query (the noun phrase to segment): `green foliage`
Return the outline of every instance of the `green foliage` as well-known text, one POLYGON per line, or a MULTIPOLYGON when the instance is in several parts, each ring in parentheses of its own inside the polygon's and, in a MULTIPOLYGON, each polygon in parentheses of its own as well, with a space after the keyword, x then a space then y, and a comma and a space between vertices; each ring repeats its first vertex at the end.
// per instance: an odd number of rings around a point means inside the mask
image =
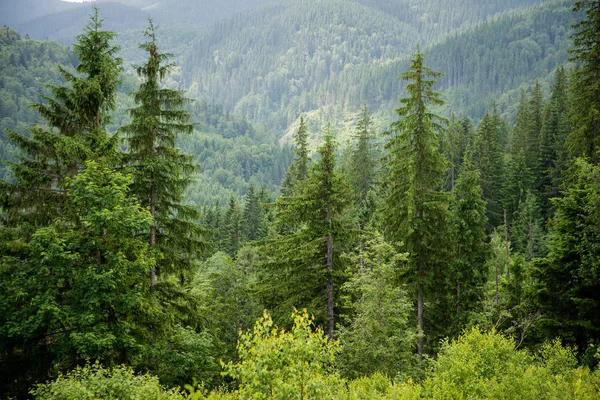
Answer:
POLYGON ((12 225, 23 222, 31 223, 38 227, 49 223, 53 217, 63 213, 65 177, 74 177, 83 167, 85 161, 103 158, 110 166, 118 157, 115 139, 110 137, 104 128, 110 120, 108 112, 115 107, 115 97, 122 61, 115 55, 118 49, 111 43, 115 36, 114 32, 102 30, 102 22, 96 7, 83 34, 79 35, 73 49, 80 61, 74 73, 59 65, 58 69, 68 86, 48 86, 52 96, 42 96, 44 103, 37 103, 32 106, 47 123, 32 127, 29 135, 23 135, 16 132, 9 132, 9 137, 20 149, 19 157, 11 166, 15 184, 0 182, 0 204, 3 209, 3 221, 12 225))
POLYGON ((255 297, 253 289, 257 282, 255 267, 257 255, 251 247, 244 247, 239 252, 235 263, 230 256, 222 252, 217 252, 200 266, 200 272, 196 278, 195 283, 204 296, 203 309, 206 310, 207 328, 214 338, 216 352, 221 360, 229 361, 237 359, 236 346, 239 331, 251 328, 256 320, 262 313, 263 309, 255 297))
POLYGON ((455 314, 452 326, 454 335, 458 333, 467 325, 469 313, 479 309, 484 285, 487 278, 487 271, 486 260, 489 254, 489 248, 486 242, 485 226, 487 221, 485 213, 486 209, 486 204, 482 197, 479 172, 473 168, 469 153, 467 153, 463 165, 462 171, 453 190, 450 208, 452 214, 453 236, 456 241, 452 266, 448 278, 448 283, 454 293, 454 309, 455 314))
MULTIPOLYGON (((441 124, 444 120, 430 111, 429 107, 442 104, 440 97, 432 88, 439 73, 433 71, 424 66, 424 55, 419 50, 412 59, 410 68, 401 78, 410 82, 406 88, 409 97, 400 99, 401 107, 395 111, 402 119, 392 124, 391 136, 385 146, 388 151, 386 158, 387 177, 383 182, 386 193, 382 212, 384 217, 385 224, 382 228, 389 241, 398 246, 403 243, 402 249, 409 253, 406 271, 407 279, 416 292, 418 329, 424 330, 423 310, 425 301, 432 299, 432 293, 438 291, 440 282, 439 278, 444 275, 448 264, 449 246, 446 245, 450 228, 447 204, 447 195, 440 190, 446 170, 446 163, 440 151, 440 138, 441 124)), ((423 355, 423 340, 422 335, 419 339, 418 353, 423 355)), ((437 292, 438 298, 443 297, 437 292)))
POLYGON ((392 246, 384 242, 380 234, 375 233, 373 238, 361 240, 360 250, 355 254, 348 255, 350 263, 351 277, 343 286, 345 308, 347 317, 344 325, 339 328, 340 351, 337 357, 337 365, 343 375, 349 378, 357 378, 378 372, 391 376, 410 376, 414 374, 415 360, 413 351, 416 333, 410 322, 410 316, 413 311, 412 303, 406 298, 405 290, 398 279, 397 264, 407 258, 407 254, 397 254, 392 246))
POLYGON ((239 388, 235 394, 241 398, 266 399, 271 398, 292 399, 317 399, 330 398, 343 387, 341 378, 331 369, 337 344, 329 341, 320 328, 313 332, 313 321, 304 310, 302 313, 293 313, 294 326, 289 333, 274 326, 271 317, 265 312, 262 318, 257 321, 253 329, 240 334, 238 346, 239 361, 235 363, 231 362, 224 366, 226 374, 239 381, 239 388))
MULTIPOLYGON (((154 23, 150 19, 148 28, 144 34, 148 40, 139 47, 148 53, 147 63, 137 67, 137 73, 143 80, 134 95, 136 106, 129 110, 132 120, 130 124, 123 127, 119 130, 126 135, 129 148, 126 157, 126 163, 133 168, 133 181, 132 190, 138 197, 142 205, 149 208, 154 220, 148 232, 149 247, 157 253, 157 269, 163 273, 178 273, 184 282, 184 273, 189 272, 194 264, 193 259, 207 248, 202 229, 194 222, 200 217, 196 208, 183 204, 183 196, 198 168, 191 156, 182 154, 174 145, 178 134, 190 134, 194 126, 188 123, 190 114, 182 108, 189 102, 180 91, 160 87, 160 83, 173 68, 174 64, 166 63, 171 55, 158 53, 154 23)), ((151 273, 151 284, 152 290, 157 283, 156 273, 154 269, 151 273)))
POLYGON ((307 178, 309 165, 310 161, 308 145, 308 137, 307 128, 303 116, 301 116, 298 130, 296 133, 294 138, 296 146, 296 157, 289 167, 281 186, 281 194, 285 196, 293 195, 295 188, 307 178))
POLYGON ((25 255, 19 259, 5 254, 1 257, 2 291, 1 303, 2 315, 2 376, 6 377, 16 374, 27 383, 52 375, 85 359, 99 359, 107 363, 128 361, 138 353, 148 337, 147 325, 153 320, 151 313, 153 306, 147 298, 146 278, 155 261, 146 253, 146 245, 137 235, 150 227, 151 217, 147 211, 141 208, 128 193, 129 177, 89 161, 86 169, 67 183, 67 206, 70 211, 67 217, 56 217, 52 224, 36 231, 25 248, 25 255))
POLYGON ((136 375, 132 369, 124 366, 106 369, 96 363, 75 369, 66 375, 61 375, 53 382, 38 385, 30 392, 37 400, 75 400, 114 399, 130 400, 139 399, 172 400, 186 399, 184 395, 176 389, 167 389, 162 386, 156 377, 149 375, 136 375))
POLYGON ((539 300, 545 315, 540 322, 540 327, 550 339, 559 335, 564 342, 575 346, 583 353, 600 338, 598 326, 595 322, 599 317, 600 289, 599 285, 600 257, 597 244, 600 239, 600 168, 591 164, 584 159, 576 159, 570 170, 562 198, 555 199, 556 213, 551 223, 549 237, 549 252, 546 259, 536 263, 536 277, 540 283, 539 300))
POLYGON ((539 357, 534 359, 525 352, 514 350, 514 342, 494 332, 485 333, 476 328, 464 333, 457 341, 445 343, 439 357, 433 364, 433 374, 423 383, 425 398, 446 399, 478 398, 485 399, 525 399, 554 398, 593 399, 599 393, 597 383, 598 376, 596 372, 592 373, 586 368, 573 369, 577 362, 569 349, 562 348, 558 342, 547 344, 543 347, 539 357))
POLYGON ((259 245, 259 252, 264 254, 261 273, 265 282, 258 288, 260 296, 266 307, 272 307, 277 319, 297 306, 305 307, 315 313, 318 324, 329 323, 328 335, 333 336, 334 310, 337 296, 334 291, 333 287, 343 283, 343 269, 340 256, 344 250, 352 241, 352 231, 344 212, 351 199, 351 190, 336 169, 335 143, 329 127, 326 132, 325 141, 319 150, 321 158, 312 167, 307 178, 297 187, 292 196, 282 196, 277 199, 276 210, 276 224, 290 233, 276 236, 259 245))
POLYGON ((600 51, 600 35, 598 27, 600 23, 600 2, 593 0, 575 1, 574 12, 581 12, 585 13, 584 19, 574 26, 575 32, 572 36, 573 41, 572 58, 579 64, 572 77, 575 100, 573 109, 574 115, 574 129, 571 134, 569 143, 571 150, 575 155, 589 158, 595 166, 600 162, 600 156, 598 149, 600 137, 600 65, 598 61, 598 55, 600 51))
POLYGON ((504 158, 503 149, 504 130, 503 122, 497 113, 497 109, 495 106, 492 116, 487 111, 479 125, 473 148, 473 161, 475 168, 479 170, 481 177, 482 197, 487 203, 488 231, 502 224, 503 220, 503 212, 502 195, 505 178, 504 158))

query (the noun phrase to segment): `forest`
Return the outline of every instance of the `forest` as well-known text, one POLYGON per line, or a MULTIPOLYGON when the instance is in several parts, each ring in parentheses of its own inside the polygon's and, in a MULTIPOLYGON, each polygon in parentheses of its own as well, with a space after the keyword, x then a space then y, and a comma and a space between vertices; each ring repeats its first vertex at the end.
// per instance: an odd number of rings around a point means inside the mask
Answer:
POLYGON ((190 4, 187 15, 152 0, 133 0, 78 7, 51 0, 29 18, 16 4, 10 10, 15 24, 66 33, 78 28, 68 46, 5 26, 0 31, 0 386, 2 399, 597 399, 600 393, 600 3, 594 0, 511 1, 484 5, 476 1, 450 1, 439 14, 440 1, 334 0, 225 2, 210 9, 200 21, 190 20, 190 4), (69 17, 85 13, 86 26, 68 25, 69 17), (158 23, 141 13, 157 9, 158 23), (119 31, 130 22, 141 29, 119 31))

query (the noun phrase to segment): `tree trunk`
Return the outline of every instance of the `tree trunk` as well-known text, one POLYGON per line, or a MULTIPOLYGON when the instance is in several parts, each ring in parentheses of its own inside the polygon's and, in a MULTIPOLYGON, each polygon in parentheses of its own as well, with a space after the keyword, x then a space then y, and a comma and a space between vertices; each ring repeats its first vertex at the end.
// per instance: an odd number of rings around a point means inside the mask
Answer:
MULTIPOLYGON (((421 282, 419 283, 417 285, 417 312, 419 333, 418 340, 418 355, 421 360, 423 359, 424 343, 424 336, 423 338, 424 326, 423 316, 424 306, 421 282)), ((419 268, 420 271, 420 265, 419 268)))
MULTIPOLYGON (((333 271, 333 238, 331 232, 327 237, 327 251, 326 266, 328 273, 327 287, 328 297, 328 317, 329 321, 328 334, 330 340, 333 341, 334 337, 334 327, 335 323, 334 310, 334 294, 333 271)), ((331 213, 328 209, 327 218, 329 223, 331 224, 331 213)))
MULTIPOLYGON (((152 218, 152 224, 150 228, 150 234, 149 247, 151 251, 156 245, 156 189, 154 179, 151 185, 149 199, 150 207, 150 211, 152 218)), ((157 281, 156 267, 154 265, 150 272, 150 291, 154 292, 157 281)), ((156 154, 156 133, 154 129, 152 132, 152 154, 156 154)))
MULTIPOLYGON (((149 246, 152 250, 156 245, 156 224, 155 219, 156 211, 156 207, 154 199, 154 185, 152 185, 151 190, 150 212, 152 216, 152 224, 150 228, 150 237, 149 246)), ((155 287, 157 280, 156 269, 154 265, 150 271, 150 288, 151 292, 154 292, 155 287)))
POLYGON ((505 244, 505 269, 507 276, 508 280, 510 277, 510 272, 508 267, 509 259, 509 240, 507 222, 507 211, 505 207, 504 212, 504 222, 505 244))

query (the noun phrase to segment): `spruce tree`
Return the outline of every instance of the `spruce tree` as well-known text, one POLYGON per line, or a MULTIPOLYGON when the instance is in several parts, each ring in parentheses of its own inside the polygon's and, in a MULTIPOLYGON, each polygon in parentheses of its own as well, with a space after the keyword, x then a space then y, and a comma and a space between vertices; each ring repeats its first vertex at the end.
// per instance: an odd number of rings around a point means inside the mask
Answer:
POLYGON ((545 219, 551 217, 554 211, 554 207, 551 203, 550 199, 558 197, 566 168, 568 156, 565 146, 566 139, 570 130, 567 91, 567 79, 563 66, 557 69, 554 86, 549 101, 544 110, 544 116, 540 138, 540 147, 538 168, 539 174, 539 186, 540 205, 542 209, 542 214, 545 219))
POLYGON ((198 169, 191 156, 183 154, 176 146, 177 134, 190 134, 194 126, 188 123, 190 115, 183 107, 189 102, 181 91, 160 87, 161 82, 175 65, 167 62, 171 55, 160 53, 158 49, 154 24, 151 19, 144 35, 148 40, 138 46, 149 54, 145 64, 135 68, 142 81, 134 95, 135 107, 129 110, 132 122, 119 130, 125 135, 129 149, 126 157, 127 165, 133 168, 133 180, 132 189, 144 207, 148 207, 154 221, 148 233, 149 249, 159 254, 157 268, 150 272, 150 285, 153 290, 157 282, 157 270, 164 274, 177 272, 183 282, 185 271, 189 271, 197 255, 206 248, 202 229, 196 224, 199 214, 196 208, 183 204, 184 192, 193 179, 193 175, 198 169))
POLYGON ((371 190, 375 180, 375 161, 372 147, 375 136, 372 126, 372 119, 369 113, 367 106, 365 105, 362 110, 356 126, 354 135, 355 145, 351 155, 351 177, 350 182, 353 188, 358 195, 358 202, 361 204, 366 201, 369 190, 371 190))
POLYGON ((475 139, 473 154, 473 160, 475 167, 481 172, 481 184, 483 192, 483 199, 487 201, 488 232, 503 223, 503 207, 504 169, 503 132, 502 122, 494 109, 494 113, 491 116, 487 111, 479 125, 477 135, 475 139))
POLYGON ((264 209, 260 201, 260 193, 256 192, 254 187, 251 183, 245 197, 245 201, 240 223, 241 239, 242 242, 253 241, 260 239, 266 236, 266 225, 264 209))
POLYGON ((329 126, 326 131, 323 145, 319 149, 320 159, 311 169, 307 178, 297 187, 294 196, 283 196, 278 199, 276 212, 277 224, 295 228, 291 233, 274 238, 261 245, 262 252, 268 255, 263 263, 264 285, 259 290, 266 305, 278 307, 276 311, 288 316, 293 307, 299 308, 306 307, 316 314, 318 322, 326 325, 329 338, 333 339, 336 317, 336 294, 335 287, 343 283, 340 279, 342 272, 340 255, 350 239, 350 232, 343 213, 350 200, 350 189, 345 180, 336 170, 335 142, 329 126))
POLYGON ((219 235, 220 240, 219 245, 219 249, 226 252, 234 260, 241 245, 241 232, 240 228, 241 212, 236 200, 233 196, 230 199, 228 207, 223 217, 219 235))
POLYGON ((485 232, 486 219, 486 205, 481 196, 480 177, 479 171, 475 170, 468 152, 465 157, 463 169, 457 181, 452 194, 451 208, 453 223, 453 235, 456 241, 455 248, 454 262, 449 277, 450 285, 454 288, 455 317, 453 321, 453 334, 459 334, 466 325, 469 312, 477 310, 487 275, 485 265, 489 246, 486 242, 487 236, 485 232))
POLYGON ((299 183, 306 179, 308 173, 310 160, 309 155, 307 128, 303 116, 301 116, 298 130, 295 135, 296 153, 296 157, 288 169, 281 187, 281 191, 282 195, 287 196, 292 195, 295 188, 299 183))
POLYGON ((589 347, 600 340, 600 266, 600 181, 600 167, 582 158, 577 158, 570 169, 563 196, 553 200, 556 207, 555 215, 551 222, 549 236, 549 254, 545 259, 536 261, 536 277, 539 283, 538 298, 543 314, 539 327, 549 338, 560 336, 563 342, 577 346, 580 353, 585 352, 589 347))
POLYGON ((424 66, 424 55, 418 49, 411 61, 409 71, 402 74, 402 79, 410 81, 406 89, 409 97, 401 99, 401 107, 395 110, 401 119, 393 123, 390 138, 384 147, 389 151, 386 157, 387 175, 382 182, 387 192, 382 212, 384 220, 383 231, 390 241, 396 245, 403 243, 403 248, 408 254, 408 279, 415 291, 417 302, 417 323, 421 333, 418 340, 418 353, 421 357, 424 351, 425 313, 425 303, 434 300, 434 296, 440 296, 438 289, 444 283, 439 281, 445 273, 448 261, 449 216, 447 206, 447 195, 440 191, 447 168, 446 163, 440 151, 440 131, 444 120, 430 111, 429 107, 443 104, 439 94, 432 90, 436 78, 441 75, 424 66))
POLYGON ((570 148, 574 155, 588 157, 595 166, 600 162, 599 148, 600 144, 600 64, 599 60, 600 48, 600 0, 581 0, 575 2, 574 12, 585 12, 585 18, 579 23, 574 26, 575 32, 572 37, 573 41, 572 60, 576 61, 577 68, 572 77, 575 96, 573 111, 574 128, 570 137, 570 148))
POLYGON ((109 112, 115 108, 115 96, 121 70, 121 60, 115 56, 119 48, 111 44, 117 34, 103 30, 98 8, 94 7, 90 20, 83 33, 77 36, 73 51, 80 61, 74 73, 61 66, 57 66, 67 86, 49 86, 51 96, 42 96, 43 102, 32 106, 47 123, 33 126, 28 136, 9 131, 9 138, 20 148, 21 153, 11 167, 16 183, 0 182, 1 224, 13 226, 25 222, 36 227, 44 226, 57 216, 64 213, 65 191, 65 178, 74 176, 83 168, 85 161, 104 159, 104 163, 113 164, 117 159, 117 141, 108 134, 105 128, 110 119, 109 112))
POLYGON ((537 80, 531 95, 529 107, 529 117, 527 141, 527 148, 525 154, 527 167, 531 173, 533 178, 533 185, 536 191, 539 191, 539 182, 540 184, 538 167, 539 163, 540 139, 543 121, 543 97, 541 87, 537 80))

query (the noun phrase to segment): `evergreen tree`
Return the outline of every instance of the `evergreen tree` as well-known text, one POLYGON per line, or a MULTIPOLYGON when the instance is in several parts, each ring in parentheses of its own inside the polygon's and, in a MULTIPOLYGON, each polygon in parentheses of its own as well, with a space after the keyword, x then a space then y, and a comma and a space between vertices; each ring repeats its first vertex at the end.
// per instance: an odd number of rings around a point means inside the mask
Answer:
POLYGON ((527 141, 527 148, 525 153, 526 159, 526 164, 533 178, 532 186, 534 187, 536 191, 539 191, 539 184, 540 184, 538 167, 539 163, 540 139, 543 121, 543 97, 541 87, 537 80, 531 96, 529 107, 529 117, 527 141))
POLYGON ((551 203, 550 199, 558 197, 566 168, 568 157, 565 147, 565 143, 570 129, 567 90, 567 79, 563 66, 557 69, 555 81, 550 99, 545 109, 540 139, 539 170, 539 186, 540 204, 543 216, 546 220, 553 214, 554 208, 551 203))
POLYGON ((196 222, 200 214, 194 207, 183 204, 183 195, 198 168, 191 156, 185 155, 174 145, 179 133, 190 134, 194 127, 188 123, 190 114, 182 108, 189 102, 180 91, 160 87, 160 83, 175 65, 167 62, 171 55, 159 53, 156 41, 156 34, 153 22, 149 19, 149 26, 143 34, 149 40, 138 46, 149 54, 146 64, 135 68, 142 81, 138 89, 134 94, 135 107, 129 110, 132 122, 120 129, 126 135, 129 151, 126 157, 127 164, 133 168, 133 191, 138 197, 142 205, 149 208, 154 221, 148 233, 149 249, 159 254, 157 268, 150 271, 150 284, 153 290, 157 282, 157 270, 163 273, 177 272, 183 282, 184 272, 190 270, 197 255, 206 248, 202 231, 196 222))
POLYGON ((542 307, 543 317, 540 321, 540 329, 550 338, 558 336, 566 343, 577 346, 580 353, 584 353, 592 345, 600 339, 600 260, 600 178, 600 167, 592 164, 585 159, 578 158, 570 169, 563 197, 552 200, 557 208, 550 226, 549 239, 549 255, 544 259, 536 262, 536 277, 540 283, 538 299, 542 307))
POLYGON ((65 200, 65 178, 75 176, 83 167, 86 160, 104 158, 109 165, 117 159, 117 143, 104 129, 110 120, 109 112, 114 109, 118 77, 122 69, 120 59, 115 56, 119 48, 110 44, 117 34, 103 30, 98 9, 94 7, 90 20, 83 33, 77 36, 73 51, 80 61, 75 74, 60 65, 58 69, 68 86, 49 86, 51 96, 41 96, 45 103, 37 103, 32 106, 46 122, 47 126, 35 125, 28 136, 9 131, 9 138, 22 150, 17 162, 11 164, 15 183, 0 182, 0 207, 3 211, 1 224, 14 225, 26 222, 36 227, 43 226, 62 213, 65 200))
POLYGON ((296 153, 296 157, 290 166, 282 183, 281 190, 282 195, 287 196, 292 195, 295 188, 299 183, 306 179, 308 173, 310 160, 309 155, 307 128, 303 116, 301 116, 298 130, 295 135, 296 153))
POLYGON ((350 189, 341 175, 336 172, 335 147, 334 140, 329 125, 325 133, 323 145, 319 148, 320 160, 311 168, 308 178, 299 185, 293 196, 282 196, 277 201, 277 224, 297 227, 292 233, 275 238, 262 245, 263 253, 269 255, 263 263, 265 278, 265 286, 260 289, 265 305, 274 305, 286 315, 294 307, 306 307, 316 314, 319 323, 326 325, 329 337, 333 339, 336 316, 336 297, 335 286, 343 283, 340 278, 342 272, 340 256, 349 240, 349 232, 343 213, 350 200, 350 189))
POLYGON ((369 190, 371 190, 375 180, 375 167, 374 152, 372 148, 375 136, 372 126, 372 119, 369 113, 367 106, 365 105, 362 110, 354 132, 355 145, 351 155, 351 177, 350 182, 354 190, 358 195, 358 204, 365 204, 369 190))
POLYGON ((254 241, 260 239, 266 236, 266 228, 265 213, 260 201, 260 193, 256 193, 254 187, 251 183, 245 197, 245 201, 240 223, 241 237, 241 242, 254 241))
POLYGON ((410 376, 415 365, 414 346, 416 331, 411 322, 413 311, 412 303, 406 295, 405 290, 398 282, 397 264, 406 259, 406 254, 396 252, 394 247, 384 241, 382 235, 376 232, 371 232, 361 239, 362 246, 348 256, 353 272, 347 283, 342 288, 345 294, 343 300, 347 309, 344 326, 339 329, 341 348, 336 362, 343 375, 352 378, 367 376, 380 372, 390 375, 410 376))
POLYGON ((529 262, 533 258, 545 256, 546 251, 545 247, 544 222, 539 204, 539 199, 531 191, 527 191, 526 195, 519 207, 514 217, 511 232, 511 241, 514 251, 524 255, 529 262))
POLYGON ((469 312, 476 311, 481 300, 484 284, 487 277, 485 264, 488 251, 487 236, 485 232, 486 216, 486 205, 481 196, 480 175, 474 168, 468 152, 465 158, 463 171, 457 181, 452 194, 451 210, 453 221, 453 235, 456 240, 454 262, 449 278, 449 282, 455 293, 455 302, 454 334, 459 334, 466 325, 469 312))
POLYGON ((449 162, 450 168, 449 182, 447 186, 449 190, 453 189, 456 181, 461 172, 463 160, 467 147, 473 145, 474 131, 471 121, 467 118, 460 120, 456 118, 455 114, 452 114, 449 123, 448 127, 444 132, 444 138, 442 148, 443 153, 449 162))
POLYGON ((495 227, 501 225, 503 221, 503 212, 502 195, 504 184, 504 154, 502 145, 503 139, 503 126, 494 108, 494 112, 491 116, 487 111, 480 123, 474 145, 473 158, 474 165, 481 172, 481 185, 483 192, 483 198, 487 203, 487 215, 489 223, 488 231, 495 227))
POLYGON ((600 51, 600 1, 594 0, 581 0, 575 2, 574 12, 585 12, 585 18, 579 23, 574 26, 575 32, 572 37, 573 41, 572 60, 576 61, 578 67, 572 76, 575 99, 573 103, 574 127, 570 137, 570 148, 574 154, 588 157, 595 166, 600 162, 600 156, 598 148, 600 144, 600 63, 598 59, 600 51))
POLYGON ((408 265, 408 278, 416 293, 417 305, 417 321, 421 334, 418 340, 418 354, 422 357, 424 350, 425 302, 434 300, 434 295, 439 298, 440 281, 448 264, 448 247, 446 243, 449 236, 449 219, 447 207, 447 196, 440 191, 447 165, 440 151, 440 133, 443 120, 428 109, 430 105, 437 106, 443 103, 438 94, 432 90, 435 80, 440 74, 424 66, 424 55, 418 49, 411 61, 410 70, 402 75, 402 79, 410 81, 406 89, 410 97, 401 99, 401 107, 395 110, 402 119, 392 124, 392 135, 385 146, 388 151, 386 158, 388 173, 383 183, 387 191, 385 203, 382 210, 384 218, 384 232, 391 242, 397 245, 403 243, 405 251, 409 254, 408 265))
POLYGON ((230 199, 229 205, 223 216, 222 224, 220 228, 219 240, 220 238, 219 249, 229 254, 232 259, 235 259, 241 242, 241 235, 240 226, 241 214, 240 209, 233 195, 230 199))
POLYGON ((158 310, 148 297, 147 276, 155 261, 148 255, 144 241, 138 238, 138 233, 152 225, 148 211, 141 208, 129 191, 130 177, 101 166, 94 162, 88 162, 87 168, 68 182, 66 188, 66 206, 72 211, 66 216, 57 216, 51 224, 36 231, 26 246, 23 257, 0 256, 0 366, 3 394, 7 387, 26 391, 34 383, 46 380, 89 359, 98 360, 106 364, 132 362, 150 338, 158 325, 158 310))

